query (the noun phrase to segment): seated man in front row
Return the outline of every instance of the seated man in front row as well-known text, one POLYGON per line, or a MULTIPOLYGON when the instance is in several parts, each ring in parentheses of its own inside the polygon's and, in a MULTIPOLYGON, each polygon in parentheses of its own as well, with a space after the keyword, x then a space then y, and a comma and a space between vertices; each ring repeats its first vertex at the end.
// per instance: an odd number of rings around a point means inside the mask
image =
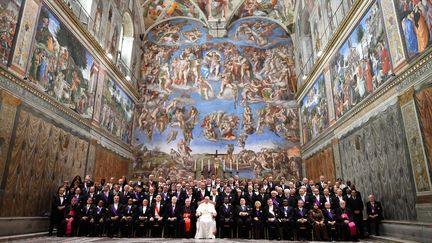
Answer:
POLYGON ((380 202, 374 200, 376 199, 372 193, 370 196, 369 194, 369 201, 366 205, 368 218, 367 219, 367 229, 370 236, 371 232, 371 223, 373 223, 375 227, 375 233, 378 237, 379 235, 379 225, 383 217, 382 216, 382 207, 380 202))
POLYGON ((195 239, 213 239, 215 238, 216 228, 216 223, 215 218, 217 214, 215 208, 214 204, 210 203, 209 202, 209 198, 210 197, 206 196, 203 201, 198 207, 196 212, 196 216, 198 217, 196 228, 197 226, 197 231, 195 237, 195 239))

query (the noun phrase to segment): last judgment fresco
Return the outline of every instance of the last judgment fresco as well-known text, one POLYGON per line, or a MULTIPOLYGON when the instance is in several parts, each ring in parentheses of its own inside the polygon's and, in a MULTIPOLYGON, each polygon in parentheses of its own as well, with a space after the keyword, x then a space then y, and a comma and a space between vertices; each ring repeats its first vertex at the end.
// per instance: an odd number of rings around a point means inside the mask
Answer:
POLYGON ((296 88, 294 69, 293 44, 290 36, 282 26, 272 21, 260 18, 235 21, 230 27, 226 38, 213 38, 200 22, 186 19, 175 19, 160 23, 149 31, 143 48, 141 72, 142 80, 139 84, 140 100, 137 106, 135 137, 134 143, 139 149, 140 156, 134 165, 134 171, 138 173, 153 173, 157 175, 176 177, 207 175, 215 174, 221 176, 237 174, 243 177, 260 177, 272 172, 278 178, 299 178, 300 174, 298 113, 294 99, 296 88))

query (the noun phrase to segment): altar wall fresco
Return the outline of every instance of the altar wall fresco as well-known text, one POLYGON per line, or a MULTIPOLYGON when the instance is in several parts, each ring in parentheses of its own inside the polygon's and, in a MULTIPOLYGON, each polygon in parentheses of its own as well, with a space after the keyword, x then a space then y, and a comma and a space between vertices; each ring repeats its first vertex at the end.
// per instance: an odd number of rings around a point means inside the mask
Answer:
POLYGON ((235 21, 229 30, 227 38, 215 38, 209 35, 207 28, 197 21, 182 19, 170 20, 159 24, 149 31, 144 47, 141 70, 143 82, 139 83, 140 102, 137 106, 135 137, 134 143, 140 148, 141 154, 133 169, 137 173, 152 173, 165 176, 181 176, 192 175, 211 170, 220 175, 224 173, 238 173, 243 177, 260 177, 272 172, 276 177, 285 176, 299 178, 300 174, 299 143, 299 127, 297 108, 293 99, 296 88, 294 70, 293 44, 290 36, 280 25, 270 20, 257 18, 235 21), (219 156, 215 159, 216 149, 219 156))

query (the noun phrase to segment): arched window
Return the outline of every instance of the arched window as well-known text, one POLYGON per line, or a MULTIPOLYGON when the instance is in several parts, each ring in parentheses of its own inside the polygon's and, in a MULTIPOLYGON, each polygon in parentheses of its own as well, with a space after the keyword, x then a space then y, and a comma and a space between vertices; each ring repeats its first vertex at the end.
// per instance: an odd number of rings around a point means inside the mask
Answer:
POLYGON ((121 30, 121 41, 120 48, 119 53, 120 51, 120 57, 122 64, 126 66, 128 70, 129 69, 131 64, 132 54, 133 45, 134 39, 134 33, 133 22, 131 17, 129 13, 125 12, 123 15, 122 25, 121 30))

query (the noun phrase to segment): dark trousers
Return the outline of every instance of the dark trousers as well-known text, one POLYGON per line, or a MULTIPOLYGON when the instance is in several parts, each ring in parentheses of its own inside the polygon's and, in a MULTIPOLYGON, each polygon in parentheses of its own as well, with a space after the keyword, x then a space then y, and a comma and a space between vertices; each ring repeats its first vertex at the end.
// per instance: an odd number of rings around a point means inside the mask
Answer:
POLYGON ((226 219, 221 219, 219 224, 221 232, 220 233, 220 237, 223 238, 231 238, 231 236, 233 228, 233 220, 228 218, 226 219))
POLYGON ((262 223, 259 219, 258 221, 254 220, 253 223, 253 239, 263 239, 264 237, 264 228, 263 221, 262 223))
POLYGON ((293 238, 293 230, 294 226, 293 222, 289 221, 283 221, 281 222, 282 234, 283 240, 292 240, 293 238))
POLYGON ((371 224, 374 224, 375 234, 375 235, 379 236, 380 235, 379 230, 379 226, 381 221, 382 220, 378 218, 378 217, 374 219, 369 217, 368 216, 367 223, 367 230, 370 236, 372 234, 371 229, 371 224))
POLYGON ((79 236, 86 236, 92 234, 94 230, 94 224, 92 223, 90 223, 90 218, 86 219, 88 220, 80 219, 79 222, 79 236))
POLYGON ((238 238, 249 238, 249 232, 251 224, 251 221, 249 217, 240 217, 237 219, 238 233, 238 238))
POLYGON ((134 221, 131 219, 129 220, 125 219, 121 219, 120 222, 121 236, 124 237, 131 237, 132 235, 134 225, 134 221))
POLYGON ((164 237, 169 238, 177 238, 178 236, 178 221, 177 219, 173 221, 166 220, 165 225, 164 237))
POLYGON ((296 226, 297 232, 297 236, 298 240, 308 240, 309 238, 309 226, 307 222, 303 223, 301 223, 297 222, 296 226))
POLYGON ((149 226, 149 224, 148 220, 141 220, 137 219, 135 222, 135 225, 136 237, 143 237, 147 236, 147 230, 149 226))
POLYGON ((52 233, 55 226, 57 229, 57 236, 61 236, 63 235, 61 227, 62 225, 63 217, 55 216, 51 216, 50 220, 49 231, 49 235, 52 235, 52 233))
POLYGON ((364 231, 363 214, 361 213, 357 214, 354 214, 353 220, 356 226, 358 233, 358 237, 362 239, 364 238, 364 231))
POLYGON ((280 239, 279 228, 279 226, 277 221, 276 219, 273 221, 267 221, 268 235, 269 240, 278 239, 280 239))
POLYGON ((154 237, 162 237, 162 231, 164 227, 164 223, 163 220, 157 221, 156 219, 152 222, 151 223, 151 231, 152 229, 151 236, 154 237))
POLYGON ((109 224, 108 235, 109 237, 113 237, 114 235, 118 235, 119 232, 120 220, 110 220, 108 226, 109 224))

